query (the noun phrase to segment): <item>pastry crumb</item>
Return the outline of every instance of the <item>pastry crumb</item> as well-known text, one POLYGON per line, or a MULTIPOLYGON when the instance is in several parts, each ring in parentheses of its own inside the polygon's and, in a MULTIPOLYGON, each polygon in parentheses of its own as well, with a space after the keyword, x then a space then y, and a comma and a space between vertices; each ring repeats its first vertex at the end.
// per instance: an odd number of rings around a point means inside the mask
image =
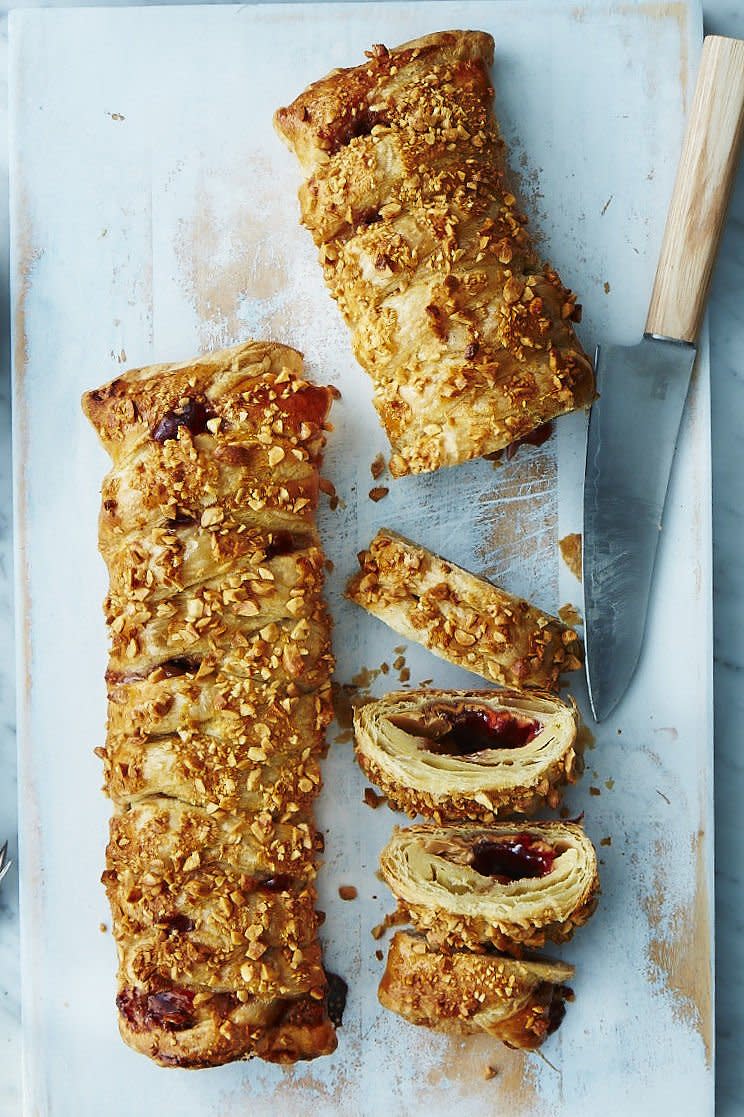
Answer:
POLYGON ((566 624, 572 626, 583 625, 583 619, 576 606, 570 603, 566 603, 558 609, 558 617, 566 624))
POLYGON ((376 486, 369 490, 368 496, 375 503, 383 499, 389 494, 389 488, 384 486, 376 486))
POLYGON ((102 934, 106 934, 108 930, 107 924, 103 922, 99 923, 99 930, 102 934))
POLYGON ((386 801, 386 797, 377 793, 372 787, 365 787, 363 796, 363 800, 366 805, 372 809, 376 809, 386 801))
POLYGON ((595 796, 601 796, 601 789, 595 786, 590 786, 589 789, 590 795, 595 796))
POLYGON ((491 1065, 487 1065, 485 1068, 483 1078, 487 1081, 491 1080, 497 1076, 499 1072, 497 1068, 491 1065))
POLYGON ((358 891, 356 887, 352 885, 343 885, 338 887, 338 893, 340 898, 345 901, 351 901, 356 899, 358 895, 358 891))
POLYGON ((410 679, 410 669, 406 667, 402 667, 399 673, 399 680, 402 682, 408 682, 410 679))
POLYGON ((562 558, 573 575, 580 581, 582 580, 582 537, 580 533, 570 533, 559 541, 559 547, 562 558))
POLYGON ((600 846, 612 846, 612 841, 611 836, 607 836, 602 838, 600 842, 600 846))
POLYGON ((386 928, 384 923, 379 923, 374 926, 371 930, 371 935, 375 940, 379 940, 384 935, 386 928))
POLYGON ((615 783, 614 779, 610 778, 608 778, 605 782, 605 786, 608 790, 612 790, 614 787, 615 783))
POLYGON ((370 466, 370 471, 374 480, 377 480, 381 476, 385 469, 385 460, 384 456, 380 451, 376 456, 370 466))
POLYGON ((609 281, 605 281, 603 287, 604 285, 604 290, 605 294, 609 294, 611 289, 609 281))

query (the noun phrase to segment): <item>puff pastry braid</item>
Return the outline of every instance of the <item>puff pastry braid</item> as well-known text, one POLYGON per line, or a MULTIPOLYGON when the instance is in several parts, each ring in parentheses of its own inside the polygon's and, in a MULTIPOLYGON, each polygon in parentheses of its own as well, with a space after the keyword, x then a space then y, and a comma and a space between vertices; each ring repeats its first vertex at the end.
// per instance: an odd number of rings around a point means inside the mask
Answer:
POLYGON ((332 391, 303 380, 301 355, 281 345, 250 343, 187 363, 133 370, 84 397, 83 406, 114 463, 104 482, 98 538, 111 577, 105 608, 111 643, 108 682, 109 720, 104 759, 106 790, 115 803, 104 875, 119 958, 118 1020, 124 1041, 164 1065, 209 1066, 255 1055, 282 1063, 329 1053, 337 1046, 317 935, 315 861, 323 843, 313 824, 312 803, 322 783, 318 763, 330 714, 330 625, 322 596, 323 559, 314 524, 319 465, 332 391))
POLYGON ((389 467, 395 476, 433 470, 502 449, 559 414, 590 404, 594 391, 592 366, 576 338, 572 323, 580 318, 580 309, 554 269, 539 260, 507 178, 505 146, 492 112, 493 91, 488 72, 495 49, 491 35, 474 31, 448 31, 418 39, 391 50, 375 45, 360 67, 333 71, 275 114, 275 125, 308 176, 300 191, 301 219, 316 241, 327 284, 351 330, 355 356, 373 380, 375 404, 394 451, 389 467))
POLYGON ((379 999, 383 1006, 414 1024, 453 1034, 488 1033, 513 1048, 534 1050, 559 1027, 565 1013, 565 1002, 574 996, 566 984, 574 975, 574 967, 560 962, 518 960, 495 953, 478 954, 465 951, 440 952, 428 944, 423 936, 399 931, 392 939, 385 972, 379 987, 379 999))
POLYGON ((452 947, 492 945, 509 952, 543 945, 547 939, 558 942, 571 938, 574 928, 585 923, 595 909, 599 884, 595 849, 579 824, 557 822, 495 823, 488 827, 422 825, 396 830, 380 857, 381 874, 399 901, 400 914, 408 916, 416 928, 425 932, 430 943, 452 947))
POLYGON ((472 819, 490 822, 500 815, 529 814, 541 806, 555 807, 560 803, 560 786, 575 779, 578 767, 576 754, 577 714, 575 705, 548 693, 509 691, 471 691, 415 690, 392 693, 357 708, 353 714, 357 761, 369 778, 382 789, 391 805, 412 815, 420 814, 435 821, 472 819))
POLYGON ((577 634, 557 619, 386 528, 382 528, 359 558, 361 571, 350 580, 346 595, 406 638, 417 641, 442 658, 501 685, 556 689, 561 672, 579 668, 581 650, 577 634))

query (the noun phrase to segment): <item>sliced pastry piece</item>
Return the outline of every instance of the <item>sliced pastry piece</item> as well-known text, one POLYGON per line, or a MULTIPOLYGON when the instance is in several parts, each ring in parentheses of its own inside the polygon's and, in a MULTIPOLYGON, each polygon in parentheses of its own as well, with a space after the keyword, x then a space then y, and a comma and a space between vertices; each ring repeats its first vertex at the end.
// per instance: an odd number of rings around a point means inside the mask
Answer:
POLYGON ((359 558, 361 570, 349 582, 346 595, 407 639, 416 640, 438 656, 496 683, 507 686, 556 689, 561 672, 580 668, 581 647, 576 633, 555 618, 387 528, 382 528, 359 558))
POLYGON ((574 967, 561 962, 518 960, 498 953, 476 953, 460 950, 444 953, 429 945, 423 936, 406 932, 396 932, 390 945, 386 968, 379 987, 379 999, 383 1006, 414 1024, 453 1034, 488 1033, 513 1048, 534 1050, 559 1027, 565 1014, 565 1001, 574 997, 567 983, 574 975, 574 967))
POLYGON ((489 34, 456 30, 429 35, 393 49, 375 45, 359 67, 332 71, 275 114, 276 129, 298 158, 307 177, 299 192, 301 219, 314 238, 328 286, 350 328, 355 356, 373 380, 375 405, 394 450, 389 466, 394 476, 430 471, 502 449, 560 414, 589 405, 594 394, 592 366, 573 331, 581 309, 554 269, 539 259, 507 176, 505 145, 492 111, 493 91, 489 74, 495 44, 489 34))
POLYGON ((407 915, 417 929, 424 930, 431 943, 451 946, 492 944, 505 951, 543 945, 546 940, 559 942, 570 938, 575 928, 586 922, 596 907, 599 884, 596 851, 581 826, 573 822, 495 823, 487 827, 422 825, 396 830, 380 857, 381 874, 398 899, 401 916, 407 915))
POLYGON ((318 938, 315 875, 322 840, 312 820, 330 707, 330 624, 323 596, 323 559, 313 518, 331 391, 303 379, 301 354, 278 344, 249 343, 187 363, 132 370, 85 396, 82 405, 113 461, 103 486, 99 544, 111 577, 104 609, 110 635, 108 735, 102 755, 107 793, 115 803, 104 876, 119 959, 117 1002, 121 1035, 129 1045, 164 1065, 203 1068, 254 1055, 281 1063, 328 1054, 337 1046, 318 938))
POLYGON ((578 716, 574 702, 565 702, 550 693, 512 691, 471 691, 414 690, 392 693, 357 708, 353 713, 357 760, 368 777, 384 791, 390 805, 413 816, 419 814, 440 822, 470 819, 490 822, 500 815, 529 814, 541 806, 557 807, 561 797, 560 786, 575 780, 578 770, 575 748, 578 716))

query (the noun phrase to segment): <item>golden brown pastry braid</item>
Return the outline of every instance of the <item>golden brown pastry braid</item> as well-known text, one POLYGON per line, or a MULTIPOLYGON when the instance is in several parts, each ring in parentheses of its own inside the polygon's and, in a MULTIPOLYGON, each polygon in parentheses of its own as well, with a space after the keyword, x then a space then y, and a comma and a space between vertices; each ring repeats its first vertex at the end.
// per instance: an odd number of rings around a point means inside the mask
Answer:
POLYGON ((104 875, 119 957, 118 1021, 124 1041, 166 1066, 210 1066, 253 1055, 282 1063, 329 1053, 337 1046, 317 935, 315 868, 322 841, 313 824, 312 805, 321 785, 319 762, 331 713, 329 619, 323 599, 323 559, 314 524, 320 461, 332 391, 303 380, 301 354, 278 344, 249 343, 190 362, 132 370, 83 398, 83 407, 114 463, 104 483, 99 545, 111 575, 105 610, 111 640, 108 735, 103 755, 107 792, 115 803, 104 875))
POLYGON ((426 36, 391 50, 375 45, 359 67, 333 71, 275 114, 276 129, 296 154, 308 178, 300 190, 301 219, 316 241, 327 284, 351 329, 354 354, 373 380, 375 404, 394 451, 389 467, 395 476, 434 470, 502 449, 560 414, 589 405, 594 395, 593 370, 572 329, 581 311, 553 268, 539 260, 507 178, 505 145, 492 112, 493 91, 488 72, 495 46, 490 35, 474 31, 450 31, 426 36))

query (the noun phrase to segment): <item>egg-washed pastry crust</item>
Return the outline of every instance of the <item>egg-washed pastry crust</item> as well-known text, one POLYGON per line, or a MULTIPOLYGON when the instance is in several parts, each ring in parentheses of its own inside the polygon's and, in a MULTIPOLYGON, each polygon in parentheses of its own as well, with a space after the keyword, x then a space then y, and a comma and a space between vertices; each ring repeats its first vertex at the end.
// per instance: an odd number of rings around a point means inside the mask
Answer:
POLYGON ((572 822, 532 822, 494 823, 487 827, 425 824, 396 830, 380 856, 380 872, 398 900, 401 919, 405 917, 436 946, 456 949, 464 946, 476 950, 488 945, 518 956, 523 948, 541 947, 548 940, 561 943, 571 937, 576 927, 583 925, 595 910, 599 887, 596 851, 580 825, 572 822), (507 876, 499 876, 498 870, 505 864, 507 876))
POLYGON ((563 784, 574 782, 581 769, 576 747, 578 716, 575 705, 547 692, 503 690, 477 691, 413 690, 394 692, 358 707, 353 713, 357 761, 369 779, 381 789, 392 807, 439 822, 472 820, 490 823, 496 818, 530 814, 542 807, 558 807, 563 784))
POLYGON ((132 370, 84 396, 83 407, 113 462, 104 484, 98 538, 111 578, 104 608, 112 644, 108 672, 109 720, 104 759, 105 789, 115 804, 104 875, 119 958, 118 999, 120 1033, 128 1044, 163 1065, 201 1068, 256 1055, 282 1064, 330 1053, 337 1046, 317 932, 315 873, 322 840, 313 823, 312 806, 321 784, 319 765, 330 717, 331 629, 323 597, 323 559, 314 522, 319 470, 332 391, 303 379, 301 354, 280 344, 251 342, 194 361, 132 370))
POLYGON ((457 950, 445 953, 432 947, 422 935, 397 931, 391 942, 385 971, 380 983, 378 995, 382 1005, 413 1024, 456 1035, 485 1032, 513 1048, 534 1050, 559 1027, 565 1012, 565 1001, 574 997, 567 983, 574 975, 573 966, 560 962, 517 960, 504 955, 457 950))
POLYGON ((392 446, 391 471, 394 476, 430 471, 501 450, 562 413, 587 406, 594 397, 593 369, 573 330, 581 310, 553 267, 540 260, 508 179, 505 145, 493 112, 490 72, 494 40, 484 32, 453 30, 426 36, 393 49, 375 45, 358 67, 333 71, 275 114, 276 129, 297 156, 307 177, 299 192, 302 221, 315 240, 328 286, 351 330, 354 354, 373 380, 375 405, 392 446))
POLYGON ((581 668, 581 647, 576 633, 554 617, 387 528, 382 528, 359 558, 361 570, 349 582, 346 595, 404 637, 416 641, 440 657, 500 685, 522 688, 556 689, 562 672, 581 668))

